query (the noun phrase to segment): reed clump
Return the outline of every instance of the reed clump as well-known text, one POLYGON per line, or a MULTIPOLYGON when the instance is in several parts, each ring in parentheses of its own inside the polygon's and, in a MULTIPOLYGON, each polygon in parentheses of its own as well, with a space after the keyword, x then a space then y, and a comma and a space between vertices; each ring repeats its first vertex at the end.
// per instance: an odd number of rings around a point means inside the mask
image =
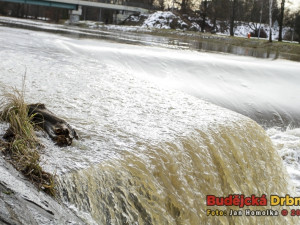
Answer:
POLYGON ((44 171, 40 165, 41 161, 40 154, 39 152, 42 146, 39 142, 35 132, 35 125, 32 119, 35 115, 28 116, 28 110, 27 105, 24 100, 24 93, 14 89, 9 93, 5 93, 0 103, 0 120, 4 121, 9 123, 9 127, 4 137, 7 141, 6 143, 2 143, 4 149, 4 153, 8 156, 10 162, 14 165, 16 169, 20 171, 41 189, 50 195, 55 197, 55 188, 54 175, 44 171))

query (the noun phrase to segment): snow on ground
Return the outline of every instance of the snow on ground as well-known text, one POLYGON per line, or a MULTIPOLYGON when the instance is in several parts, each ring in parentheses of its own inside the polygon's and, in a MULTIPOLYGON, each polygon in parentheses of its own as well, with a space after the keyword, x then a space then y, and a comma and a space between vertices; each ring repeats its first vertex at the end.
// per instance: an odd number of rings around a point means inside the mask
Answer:
POLYGON ((170 12, 165 12, 167 13, 162 12, 158 12, 151 14, 144 22, 142 26, 143 27, 150 28, 154 27, 155 28, 170 29, 169 23, 170 25, 170 20, 173 20, 175 17, 175 15, 170 12))
POLYGON ((142 26, 142 27, 151 28, 169 29, 173 28, 171 26, 171 24, 175 22, 174 26, 181 28, 187 27, 187 25, 182 19, 171 12, 167 11, 168 12, 158 11, 154 13, 149 15, 147 19, 144 22, 142 26))
POLYGON ((200 25, 198 23, 194 22, 192 22, 192 24, 190 28, 192 30, 196 31, 200 31, 201 29, 200 25))
MULTIPOLYGON (((189 26, 178 16, 177 16, 171 12, 166 12, 158 11, 152 14, 142 14, 139 16, 131 15, 126 21, 132 24, 142 24, 140 25, 121 25, 105 24, 100 22, 90 21, 79 21, 79 25, 84 25, 90 28, 105 28, 109 30, 133 31, 151 31, 151 29, 185 29, 189 26)), ((193 24, 197 29, 195 30, 199 30, 199 25, 195 23, 193 24)))
MULTIPOLYGON (((202 19, 198 18, 194 18, 190 17, 186 18, 191 22, 189 26, 186 22, 185 22, 178 16, 168 11, 162 12, 164 11, 159 11, 149 15, 143 14, 140 16, 132 16, 128 18, 128 21, 134 22, 142 24, 141 26, 137 26, 133 29, 137 30, 137 27, 148 29, 154 29, 152 28, 161 29, 177 29, 197 31, 201 30, 200 24, 202 19)), ((248 33, 254 32, 253 28, 256 26, 257 28, 260 27, 266 34, 268 39, 269 32, 269 28, 270 29, 268 24, 261 24, 259 27, 259 24, 249 23, 237 21, 234 30, 235 36, 242 37, 247 37, 248 33)), ((227 22, 217 21, 217 33, 223 35, 229 35, 229 24, 225 29, 221 29, 221 23, 225 24, 227 22)), ((274 40, 278 39, 279 33, 279 28, 275 21, 273 28, 272 29, 272 39, 274 40)), ((283 38, 287 32, 291 30, 291 28, 285 27, 283 29, 283 38)), ((211 20, 207 19, 207 24, 213 29, 213 24, 211 20)))
MULTIPOLYGON (((267 35, 267 39, 269 35, 269 30, 270 28, 268 24, 260 24, 262 25, 252 23, 238 22, 237 23, 237 24, 235 28, 234 27, 234 32, 235 36, 242 37, 247 37, 247 34, 255 31, 250 27, 255 27, 255 25, 258 29, 260 27, 267 35)), ((274 40, 278 39, 279 33, 279 27, 275 25, 272 28, 272 39, 274 40)), ((282 34, 284 38, 285 34, 292 28, 287 27, 284 27, 283 29, 283 33, 282 34)), ((219 34, 223 34, 230 35, 229 28, 222 33, 217 33, 219 34)))
POLYGON ((150 32, 150 30, 140 26, 132 26, 116 25, 103 25, 103 28, 106 28, 108 30, 115 30, 127 32, 139 32, 137 31, 146 32, 150 32))

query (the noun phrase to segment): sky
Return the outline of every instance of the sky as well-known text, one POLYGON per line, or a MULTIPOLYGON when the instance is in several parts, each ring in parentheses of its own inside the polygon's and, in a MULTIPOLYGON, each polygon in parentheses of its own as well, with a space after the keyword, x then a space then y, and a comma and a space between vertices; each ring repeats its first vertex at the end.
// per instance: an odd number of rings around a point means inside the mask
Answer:
POLYGON ((287 5, 290 5, 288 7, 294 10, 295 10, 299 9, 300 5, 300 0, 289 0, 286 2, 290 2, 294 4, 291 4, 287 3, 287 5))

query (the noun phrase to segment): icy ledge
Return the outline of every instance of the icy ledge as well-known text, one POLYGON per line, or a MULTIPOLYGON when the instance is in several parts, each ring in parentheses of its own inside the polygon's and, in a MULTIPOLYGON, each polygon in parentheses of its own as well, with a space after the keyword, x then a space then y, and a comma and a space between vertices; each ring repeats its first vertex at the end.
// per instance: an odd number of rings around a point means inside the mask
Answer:
POLYGON ((52 198, 40 191, 38 191, 36 187, 28 181, 6 161, 4 159, 2 154, 0 152, 0 224, 16 225, 41 224, 46 225, 57 224, 79 225, 85 223, 75 216, 72 212, 61 205, 52 198))

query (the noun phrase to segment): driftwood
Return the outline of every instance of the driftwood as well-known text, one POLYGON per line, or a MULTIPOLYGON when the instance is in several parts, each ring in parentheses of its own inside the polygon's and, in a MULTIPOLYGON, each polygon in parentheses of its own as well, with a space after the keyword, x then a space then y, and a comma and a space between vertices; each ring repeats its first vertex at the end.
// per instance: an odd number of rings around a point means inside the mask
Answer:
POLYGON ((78 140, 78 136, 75 130, 64 120, 59 118, 47 109, 46 108, 44 104, 36 103, 38 104, 32 104, 28 105, 28 115, 31 116, 33 115, 33 119, 32 119, 36 126, 38 126, 43 129, 56 144, 60 146, 64 146, 71 145, 74 138, 78 140))

